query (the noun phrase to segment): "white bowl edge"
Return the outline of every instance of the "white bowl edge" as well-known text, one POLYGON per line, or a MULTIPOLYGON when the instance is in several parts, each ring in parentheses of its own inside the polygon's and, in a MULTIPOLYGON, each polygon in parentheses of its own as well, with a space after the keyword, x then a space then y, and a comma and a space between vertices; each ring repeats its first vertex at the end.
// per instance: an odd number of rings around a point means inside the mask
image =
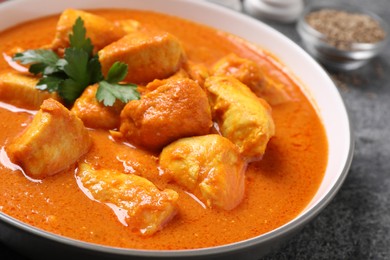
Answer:
MULTIPOLYGON (((285 231, 304 224, 320 211, 334 196, 345 178, 351 162, 354 145, 351 128, 347 112, 339 92, 333 82, 324 70, 307 53, 286 37, 264 24, 254 19, 235 12, 231 10, 198 0, 170 0, 170 5, 166 5, 167 0, 82 0, 53 1, 41 0, 16 0, 4 3, 0 7, 1 20, 0 25, 0 31, 16 24, 47 15, 59 13, 64 9, 69 7, 76 8, 111 8, 122 7, 136 9, 152 10, 177 16, 211 26, 218 29, 234 34, 262 47, 273 53, 286 65, 285 69, 292 72, 302 83, 304 93, 313 101, 325 126, 329 144, 329 163, 323 180, 315 196, 305 209, 298 217, 281 227, 262 236, 265 239, 270 239, 285 231), (188 5, 191 5, 191 12, 188 12, 188 5)), ((35 232, 44 233, 51 239, 61 240, 61 237, 38 231, 35 232)), ((250 243, 256 243, 258 237, 250 239, 250 243)), ((153 251, 145 251, 146 255, 154 255, 153 251)), ((217 247, 226 251, 226 246, 217 247)), ((242 241, 237 247, 244 246, 242 241)), ((89 247, 89 243, 85 243, 84 247, 89 247)), ((73 243, 71 238, 68 243, 73 243)), ((14 224, 18 222, 9 221, 14 224)))

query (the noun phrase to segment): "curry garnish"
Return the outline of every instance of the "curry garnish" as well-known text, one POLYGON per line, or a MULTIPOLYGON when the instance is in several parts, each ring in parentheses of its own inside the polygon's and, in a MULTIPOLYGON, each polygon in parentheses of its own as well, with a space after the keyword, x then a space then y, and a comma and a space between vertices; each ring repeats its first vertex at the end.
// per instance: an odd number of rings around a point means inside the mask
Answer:
POLYGON ((106 79, 99 82, 99 87, 96 94, 96 97, 99 102, 103 102, 104 106, 112 106, 117 98, 123 102, 126 102, 130 100, 136 100, 140 98, 139 92, 135 90, 137 86, 133 84, 119 84, 119 82, 123 80, 126 76, 128 71, 128 65, 124 63, 120 62, 115 62, 111 67, 107 75, 106 79), (132 90, 134 91, 129 91, 129 89, 132 90))
POLYGON ((91 56, 93 51, 93 46, 91 42, 90 38, 86 38, 86 30, 84 26, 84 23, 81 17, 77 18, 74 25, 72 34, 69 35, 69 38, 70 46, 77 49, 81 49, 83 50, 91 56))
POLYGON ((49 49, 44 49, 28 50, 14 55, 13 59, 25 65, 30 64, 29 72, 33 74, 42 76, 36 86, 37 89, 44 90, 51 92, 57 92, 67 104, 72 104, 83 92, 86 87, 93 84, 98 83, 99 85, 95 98, 106 106, 112 106, 117 99, 125 103, 131 100, 139 99, 140 95, 135 84, 124 84, 118 83, 125 78, 128 72, 127 64, 119 62, 114 63, 111 67, 106 78, 102 75, 98 54, 93 55, 93 46, 90 39, 86 37, 86 31, 83 20, 79 17, 76 21, 69 36, 70 47, 66 48, 64 52, 64 57, 60 58, 57 53, 49 49))

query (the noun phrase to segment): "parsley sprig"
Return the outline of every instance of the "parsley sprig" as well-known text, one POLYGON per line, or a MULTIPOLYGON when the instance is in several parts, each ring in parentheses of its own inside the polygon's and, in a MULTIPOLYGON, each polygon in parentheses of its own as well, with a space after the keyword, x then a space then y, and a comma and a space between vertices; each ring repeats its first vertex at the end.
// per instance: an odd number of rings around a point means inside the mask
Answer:
POLYGON ((109 70, 106 78, 102 75, 98 54, 93 55, 93 46, 90 39, 86 37, 86 31, 83 20, 79 17, 76 21, 69 36, 70 47, 65 49, 63 58, 60 58, 53 50, 44 49, 28 50, 14 55, 13 59, 20 62, 21 64, 30 65, 29 72, 33 74, 42 76, 36 86, 37 89, 44 90, 51 92, 57 92, 67 104, 72 104, 82 93, 87 86, 98 83, 99 85, 95 98, 106 106, 112 106, 115 102, 118 99, 125 103, 131 100, 139 99, 140 95, 135 84, 121 84, 128 72, 128 68, 127 64, 119 62, 115 62, 109 70))

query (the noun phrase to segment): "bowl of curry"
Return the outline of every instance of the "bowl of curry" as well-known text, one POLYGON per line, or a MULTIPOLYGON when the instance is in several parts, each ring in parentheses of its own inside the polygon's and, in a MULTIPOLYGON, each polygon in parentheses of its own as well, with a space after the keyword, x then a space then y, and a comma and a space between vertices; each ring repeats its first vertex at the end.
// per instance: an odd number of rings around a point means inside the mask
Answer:
POLYGON ((258 259, 296 232, 326 206, 340 188, 351 163, 353 147, 350 125, 345 107, 336 87, 319 65, 294 43, 261 22, 224 8, 203 1, 123 0, 101 1, 33 1, 19 0, 0 5, 0 54, 0 217, 0 241, 31 257, 81 258, 92 256, 98 259, 185 258, 258 259))

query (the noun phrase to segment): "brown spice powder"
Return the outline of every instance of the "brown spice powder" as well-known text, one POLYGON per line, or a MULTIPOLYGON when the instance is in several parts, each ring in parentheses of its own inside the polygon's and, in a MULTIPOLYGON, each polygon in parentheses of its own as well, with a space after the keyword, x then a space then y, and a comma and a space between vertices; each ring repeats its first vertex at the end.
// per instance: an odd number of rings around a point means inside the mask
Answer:
POLYGON ((354 13, 331 9, 323 9, 318 11, 314 11, 308 14, 305 18, 307 23, 313 28, 324 35, 326 38, 327 43, 341 50, 350 50, 353 43, 375 43, 384 40, 386 36, 386 33, 379 23, 373 18, 368 15, 360 13, 354 13))

